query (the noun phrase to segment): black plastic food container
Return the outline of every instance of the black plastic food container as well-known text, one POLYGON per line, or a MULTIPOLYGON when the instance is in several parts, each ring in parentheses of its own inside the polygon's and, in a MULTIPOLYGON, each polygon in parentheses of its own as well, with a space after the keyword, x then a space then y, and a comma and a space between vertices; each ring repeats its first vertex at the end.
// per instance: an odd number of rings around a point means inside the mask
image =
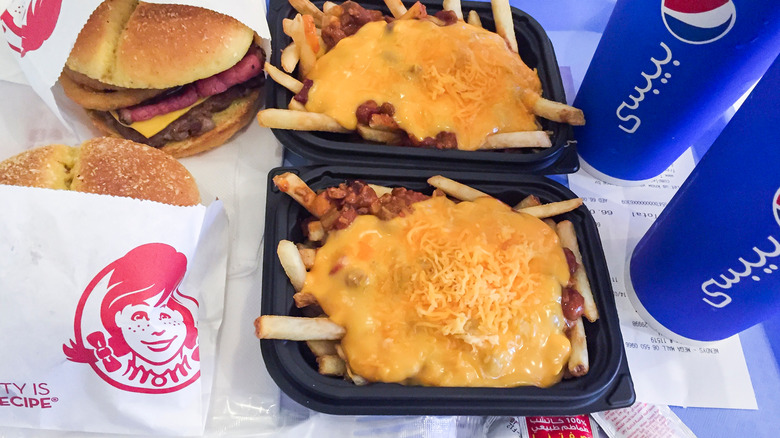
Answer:
MULTIPOLYGON (((630 406, 636 398, 627 364, 609 275, 596 224, 587 208, 581 207, 554 219, 568 219, 573 223, 600 317, 595 323, 584 322, 590 361, 590 372, 582 377, 563 381, 549 388, 525 387, 503 388, 429 387, 382 383, 371 383, 365 386, 357 386, 340 378, 320 375, 313 356, 304 342, 276 340, 261 340, 261 350, 267 369, 278 386, 290 397, 308 408, 331 414, 414 415, 575 415, 630 406)), ((556 182, 540 176, 497 173, 492 174, 420 169, 398 169, 343 166, 323 166, 298 168, 276 168, 269 174, 264 252, 262 314, 301 316, 293 301, 294 291, 276 255, 277 242, 284 239, 299 242, 303 240, 300 222, 310 216, 306 210, 275 187, 271 179, 276 175, 288 171, 296 173, 315 191, 354 179, 392 187, 400 186, 430 194, 433 190, 425 181, 431 176, 440 174, 476 188, 512 205, 533 193, 546 203, 577 197, 571 191, 556 182)))
MULTIPOLYGON (((273 129, 274 134, 289 151, 307 161, 315 163, 342 164, 370 164, 404 167, 428 166, 441 169, 497 170, 537 174, 555 174, 572 173, 580 168, 571 126, 540 119, 543 129, 551 132, 552 147, 531 152, 519 150, 509 151, 473 151, 447 150, 383 145, 367 142, 355 134, 343 134, 273 129)), ((520 56, 531 69, 536 68, 543 88, 543 97, 560 102, 566 102, 559 69, 552 45, 544 30, 533 18, 516 8, 512 8, 513 20, 520 56)), ((291 7, 287 0, 270 0, 269 21, 274 48, 270 58, 272 64, 280 68, 281 50, 292 41, 282 30, 282 18, 293 18, 297 12, 291 7)), ((294 94, 270 79, 266 84, 266 108, 286 108, 294 94)), ((479 13, 484 28, 494 31, 495 27, 490 2, 463 1, 462 8, 465 15, 472 9, 479 13)), ((381 10, 389 16, 389 12, 382 0, 361 0, 357 2, 366 8, 381 10)), ((422 0, 430 15, 442 9, 440 0, 422 0)), ((314 1, 321 8, 323 1, 314 1)), ((406 7, 410 6, 413 2, 405 1, 406 7)))

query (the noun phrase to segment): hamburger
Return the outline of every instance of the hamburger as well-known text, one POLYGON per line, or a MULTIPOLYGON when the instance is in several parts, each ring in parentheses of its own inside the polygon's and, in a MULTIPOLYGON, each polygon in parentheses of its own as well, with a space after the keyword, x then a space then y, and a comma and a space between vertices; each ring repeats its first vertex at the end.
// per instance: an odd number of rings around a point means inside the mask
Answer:
POLYGON ((96 127, 106 135, 125 138, 157 148, 177 158, 192 155, 220 146, 249 122, 259 109, 265 53, 258 45, 259 37, 249 28, 233 18, 207 9, 183 5, 152 4, 129 0, 105 0, 92 14, 78 36, 59 80, 66 95, 85 108, 96 127))
POLYGON ((0 184, 66 190, 135 198, 183 206, 200 204, 200 195, 194 179, 187 169, 175 159, 167 154, 148 146, 123 139, 108 137, 99 137, 87 141, 76 147, 58 144, 34 148, 0 162, 0 184))

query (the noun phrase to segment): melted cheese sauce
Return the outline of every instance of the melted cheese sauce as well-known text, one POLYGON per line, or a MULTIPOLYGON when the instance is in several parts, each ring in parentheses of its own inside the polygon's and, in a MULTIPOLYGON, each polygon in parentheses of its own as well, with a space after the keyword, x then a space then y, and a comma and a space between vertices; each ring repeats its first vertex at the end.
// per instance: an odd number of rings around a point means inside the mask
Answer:
POLYGON ((306 106, 307 110, 326 114, 334 118, 345 128, 355 130, 357 123, 355 112, 358 106, 371 99, 380 104, 388 101, 396 108, 394 119, 402 129, 421 140, 444 131, 456 133, 459 149, 474 150, 481 146, 487 136, 494 133, 536 130, 536 120, 530 109, 541 94, 541 84, 536 73, 525 65, 519 56, 508 49, 504 40, 496 34, 460 21, 453 25, 441 27, 425 20, 398 20, 388 25, 384 21, 367 23, 354 35, 344 39, 318 60, 309 76, 313 83, 306 106))
POLYGON ((372 381, 441 386, 494 386, 507 387, 523 385, 549 386, 559 381, 570 352, 570 343, 564 332, 565 323, 560 304, 561 288, 569 279, 568 266, 556 233, 537 218, 515 212, 495 199, 485 198, 456 204, 445 197, 436 197, 414 204, 414 213, 383 222, 374 216, 360 216, 347 229, 331 233, 326 243, 317 253, 314 266, 308 274, 303 291, 314 294, 331 320, 347 328, 342 344, 349 366, 358 374, 372 381))

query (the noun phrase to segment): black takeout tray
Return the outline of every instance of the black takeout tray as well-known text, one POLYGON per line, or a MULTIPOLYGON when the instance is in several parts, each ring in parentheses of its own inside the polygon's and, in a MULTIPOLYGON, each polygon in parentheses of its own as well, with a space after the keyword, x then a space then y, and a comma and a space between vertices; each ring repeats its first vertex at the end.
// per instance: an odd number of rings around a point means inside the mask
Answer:
MULTIPOLYGON (((544 130, 551 131, 552 148, 538 149, 533 152, 520 151, 473 151, 447 150, 383 145, 367 142, 355 134, 343 134, 273 129, 275 136, 290 152, 312 163, 343 164, 357 164, 368 163, 398 167, 416 167, 420 164, 442 169, 497 170, 537 174, 559 174, 575 172, 580 168, 571 126, 540 119, 544 130)), ((558 65, 552 45, 544 30, 533 18, 516 8, 512 8, 513 20, 520 56, 531 69, 536 68, 541 81, 544 98, 565 103, 566 99, 558 65)), ((283 31, 281 23, 284 18, 292 18, 297 13, 286 0, 270 0, 269 23, 274 46, 269 62, 280 68, 281 50, 292 41, 283 31)), ((266 108, 286 108, 294 94, 271 79, 266 84, 266 108)), ((478 13, 485 28, 494 31, 495 27, 490 2, 463 1, 462 8, 464 15, 473 9, 478 13)), ((366 8, 382 10, 385 14, 391 15, 382 0, 361 0, 357 2, 366 8)), ((441 2, 437 0, 421 0, 430 14, 442 10, 441 2)), ((321 8, 323 0, 313 2, 321 8)), ((413 1, 404 1, 408 8, 413 1)))
MULTIPOLYGON (((583 377, 563 381, 549 388, 526 387, 504 388, 428 387, 383 383, 371 383, 365 386, 357 386, 340 378, 319 375, 313 356, 304 342, 276 340, 261 340, 261 350, 267 369, 278 386, 291 398, 309 408, 330 414, 419 415, 574 415, 626 407, 634 402, 635 396, 625 354, 609 275, 597 228, 592 216, 585 206, 554 219, 568 219, 573 223, 601 319, 594 323, 584 322, 590 361, 590 372, 583 377)), ((347 166, 322 166, 297 168, 276 168, 269 173, 264 251, 262 314, 301 316, 293 301, 294 291, 276 255, 276 248, 280 240, 303 241, 300 222, 311 215, 306 210, 274 186, 271 178, 287 171, 297 173, 314 191, 356 179, 387 186, 400 186, 430 194, 433 189, 425 182, 430 176, 441 174, 488 193, 513 206, 528 194, 536 194, 544 203, 573 198, 577 196, 560 184, 540 176, 511 174, 444 171, 417 169, 362 168, 347 166)))

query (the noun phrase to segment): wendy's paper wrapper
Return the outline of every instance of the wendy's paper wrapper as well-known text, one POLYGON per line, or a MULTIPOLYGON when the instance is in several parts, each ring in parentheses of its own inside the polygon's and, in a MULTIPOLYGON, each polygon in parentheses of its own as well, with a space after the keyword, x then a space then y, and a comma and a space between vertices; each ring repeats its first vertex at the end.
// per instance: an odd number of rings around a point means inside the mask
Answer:
POLYGON ((43 189, 3 186, 0 192, 4 212, 0 217, 0 406, 0 426, 64 430, 142 434, 202 435, 213 381, 216 338, 222 318, 227 260, 227 218, 219 200, 208 206, 179 207, 134 199, 43 189))

